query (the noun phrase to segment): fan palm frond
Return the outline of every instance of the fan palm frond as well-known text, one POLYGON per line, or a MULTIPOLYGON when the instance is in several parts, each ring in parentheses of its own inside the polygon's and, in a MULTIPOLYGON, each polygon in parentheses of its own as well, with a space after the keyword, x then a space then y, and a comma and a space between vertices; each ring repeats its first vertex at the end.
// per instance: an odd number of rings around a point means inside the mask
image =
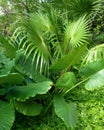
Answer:
POLYGON ((77 47, 84 44, 88 43, 87 41, 89 37, 88 21, 89 20, 84 19, 84 17, 81 18, 76 21, 70 23, 66 26, 64 38, 63 44, 64 50, 65 52, 70 50, 72 48, 77 47))
POLYGON ((63 20, 61 14, 60 16, 60 11, 55 10, 52 6, 46 3, 45 3, 41 5, 40 12, 38 16, 40 17, 39 19, 41 20, 38 20, 42 22, 40 23, 44 26, 42 27, 46 27, 44 29, 46 39, 50 45, 52 50, 51 49, 53 57, 56 56, 54 57, 58 57, 60 56, 62 52, 61 43, 63 38, 64 26, 65 20, 63 20))
POLYGON ((63 13, 67 13, 67 14, 71 19, 75 18, 73 19, 81 17, 87 14, 88 15, 94 12, 95 11, 99 11, 97 10, 101 9, 102 0, 60 0, 60 3, 59 0, 52 0, 51 2, 55 8, 61 9, 63 13))
POLYGON ((13 33, 13 36, 17 42, 18 39, 18 44, 20 49, 21 48, 25 50, 26 59, 28 59, 31 55, 32 57, 32 61, 31 65, 36 67, 36 70, 39 70, 42 74, 43 72, 46 73, 45 70, 46 72, 51 61, 51 55, 49 51, 49 49, 46 43, 43 31, 44 29, 42 25, 41 23, 40 25, 40 21, 37 21, 40 19, 34 19, 31 15, 30 17, 25 19, 22 21, 22 25, 21 29, 17 30, 17 33, 16 31, 14 35, 13 33))
POLYGON ((101 5, 102 1, 100 0, 71 0, 69 6, 71 16, 75 18, 77 17, 77 18, 86 14, 90 14, 95 11, 99 11, 97 10, 101 9, 101 5))

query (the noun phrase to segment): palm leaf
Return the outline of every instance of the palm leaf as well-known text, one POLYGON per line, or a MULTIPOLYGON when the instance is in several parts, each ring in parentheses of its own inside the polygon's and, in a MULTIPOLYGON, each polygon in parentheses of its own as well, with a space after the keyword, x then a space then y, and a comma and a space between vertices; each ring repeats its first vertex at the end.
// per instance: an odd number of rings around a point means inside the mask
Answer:
POLYGON ((97 45, 89 50, 88 51, 88 52, 83 61, 83 64, 86 64, 90 62, 97 61, 97 60, 104 59, 104 44, 99 44, 101 45, 97 45))
POLYGON ((40 16, 38 15, 31 15, 29 19, 28 18, 22 19, 22 24, 21 22, 22 26, 20 30, 20 28, 13 34, 13 38, 18 39, 15 41, 18 41, 19 48, 21 48, 25 50, 24 54, 26 55, 26 59, 27 59, 32 56, 32 60, 31 62, 33 68, 34 64, 35 64, 37 70, 39 69, 40 72, 46 71, 49 65, 51 60, 51 56, 47 45, 44 37, 44 33, 42 32, 44 29, 42 22, 40 22, 42 18, 40 20, 40 16), (18 40, 19 39, 21 40, 18 40))
POLYGON ((101 9, 102 0, 60 0, 60 3, 59 0, 53 0, 49 3, 52 3, 53 6, 59 10, 61 10, 63 14, 63 15, 67 15, 68 17, 72 19, 74 18, 74 19, 78 18, 87 14, 87 15, 91 14, 96 11, 100 11, 98 10, 101 9))
POLYGON ((52 51, 52 56, 56 58, 60 57, 60 56, 62 52, 61 43, 63 38, 63 34, 65 19, 64 21, 61 15, 60 11, 59 11, 52 7, 52 5, 45 2, 43 3, 42 3, 39 9, 39 11, 42 13, 39 13, 40 20, 38 21, 41 21, 41 25, 43 25, 46 39, 47 42, 48 40, 48 44, 51 46, 50 51, 52 51))
POLYGON ((88 15, 94 12, 99 10, 100 8, 101 10, 101 5, 102 1, 100 0, 71 0, 69 6, 69 10, 71 17, 78 18, 87 14, 88 15))
POLYGON ((81 18, 76 21, 70 23, 66 26, 65 33, 64 37, 63 46, 65 52, 70 50, 71 48, 80 46, 84 44, 88 43, 89 33, 88 24, 88 20, 84 19, 84 17, 81 18))
POLYGON ((40 20, 38 21, 41 21, 41 25, 43 25, 44 31, 46 35, 45 34, 46 40, 47 40, 49 45, 53 47, 50 48, 51 51, 52 49, 52 56, 55 57, 59 57, 61 54, 62 53, 61 42, 63 38, 63 33, 62 35, 64 28, 64 26, 63 25, 65 21, 63 20, 61 14, 60 16, 60 11, 58 11, 51 6, 50 4, 45 3, 41 5, 40 10, 43 13, 39 13, 40 17, 39 15, 40 20))
MULTIPOLYGON (((28 42, 27 46, 26 49, 27 47, 26 53, 29 52, 31 52, 32 53, 34 51, 32 62, 33 65, 35 61, 36 58, 36 63, 38 67, 40 61, 40 64, 44 65, 44 67, 48 65, 46 64, 49 64, 51 57, 50 58, 50 53, 44 40, 44 36, 43 38, 42 34, 36 26, 37 26, 39 25, 35 25, 35 24, 34 20, 30 20, 32 21, 26 23, 26 22, 24 23, 26 32, 28 32, 27 37, 29 38, 27 39, 31 41, 29 42, 28 42)), ((40 73, 41 71, 41 65, 40 67, 40 73)), ((30 54, 30 53, 29 53, 28 57, 30 54)))

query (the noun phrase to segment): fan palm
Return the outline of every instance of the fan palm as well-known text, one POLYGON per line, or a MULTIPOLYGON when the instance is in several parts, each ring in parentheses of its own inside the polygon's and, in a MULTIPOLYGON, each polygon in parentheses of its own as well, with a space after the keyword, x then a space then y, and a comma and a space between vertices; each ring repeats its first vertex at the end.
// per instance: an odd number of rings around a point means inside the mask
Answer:
POLYGON ((101 5, 102 1, 100 0, 60 0, 60 2, 57 0, 52 0, 51 2, 55 8, 57 8, 63 11, 61 12, 66 15, 72 19, 74 18, 75 19, 81 17, 79 16, 84 16, 85 14, 88 15, 94 12, 94 11, 98 11, 101 7, 101 5))
POLYGON ((46 73, 49 68, 49 65, 52 64, 55 59, 60 58, 66 54, 68 54, 69 53, 71 48, 78 47, 82 45, 82 44, 86 44, 88 39, 89 34, 88 25, 88 21, 85 17, 79 18, 79 20, 71 22, 67 22, 66 20, 62 20, 62 16, 60 15, 60 11, 58 12, 51 7, 51 8, 50 12, 47 12, 47 8, 45 11, 48 13, 43 13, 43 11, 40 11, 36 14, 30 14, 29 17, 22 19, 22 24, 21 28, 14 32, 13 37, 14 38, 15 36, 15 39, 22 39, 18 41, 19 47, 25 50, 26 59, 29 59, 27 58, 32 57, 32 61, 31 63, 33 67, 35 65, 36 70, 37 70, 42 73, 46 73))

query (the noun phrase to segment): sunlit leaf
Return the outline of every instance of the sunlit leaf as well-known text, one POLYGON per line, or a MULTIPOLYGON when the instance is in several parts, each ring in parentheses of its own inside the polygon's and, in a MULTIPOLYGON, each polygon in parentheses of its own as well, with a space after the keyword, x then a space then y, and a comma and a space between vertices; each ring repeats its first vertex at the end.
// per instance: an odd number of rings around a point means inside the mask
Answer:
POLYGON ((54 104, 55 112, 57 115, 59 117, 63 120, 67 127, 72 127, 76 126, 77 116, 77 111, 76 104, 71 102, 72 103, 66 103, 63 97, 59 95, 55 95, 54 100, 54 104))
POLYGON ((104 85, 104 69, 103 69, 99 71, 98 72, 91 76, 87 83, 86 82, 85 87, 87 90, 92 90, 90 91, 103 87, 104 85))
POLYGON ((88 21, 83 18, 85 17, 81 18, 78 20, 71 23, 69 23, 69 24, 66 28, 65 33, 63 47, 64 45, 64 49, 65 53, 66 51, 70 51, 70 49, 74 47, 78 47, 82 45, 87 43, 88 42, 89 34, 88 25, 88 21))
POLYGON ((83 66, 82 67, 80 71, 80 75, 83 77, 88 77, 94 74, 104 68, 104 59, 96 61, 95 61, 87 64, 83 66))
POLYGON ((12 96, 10 97, 19 101, 24 101, 30 98, 30 97, 34 97, 38 94, 45 94, 50 90, 53 83, 50 81, 45 81, 43 82, 37 83, 33 83, 26 86, 18 86, 10 88, 9 93, 9 95, 12 96))
POLYGON ((56 85, 55 83, 56 87, 63 88, 68 88, 66 89, 70 88, 75 84, 76 80, 75 76, 73 72, 67 72, 63 74, 62 74, 56 82, 56 85))

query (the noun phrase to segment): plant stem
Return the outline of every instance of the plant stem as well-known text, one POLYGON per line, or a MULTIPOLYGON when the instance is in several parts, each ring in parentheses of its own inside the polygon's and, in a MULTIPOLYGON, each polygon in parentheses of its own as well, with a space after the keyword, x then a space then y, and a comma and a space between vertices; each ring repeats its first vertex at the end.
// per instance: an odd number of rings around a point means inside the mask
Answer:
POLYGON ((43 114, 44 116, 53 102, 53 99, 52 99, 47 107, 44 112, 43 114))
POLYGON ((70 91, 84 82, 90 78, 90 77, 87 78, 79 82, 69 89, 63 94, 63 96, 70 91))

